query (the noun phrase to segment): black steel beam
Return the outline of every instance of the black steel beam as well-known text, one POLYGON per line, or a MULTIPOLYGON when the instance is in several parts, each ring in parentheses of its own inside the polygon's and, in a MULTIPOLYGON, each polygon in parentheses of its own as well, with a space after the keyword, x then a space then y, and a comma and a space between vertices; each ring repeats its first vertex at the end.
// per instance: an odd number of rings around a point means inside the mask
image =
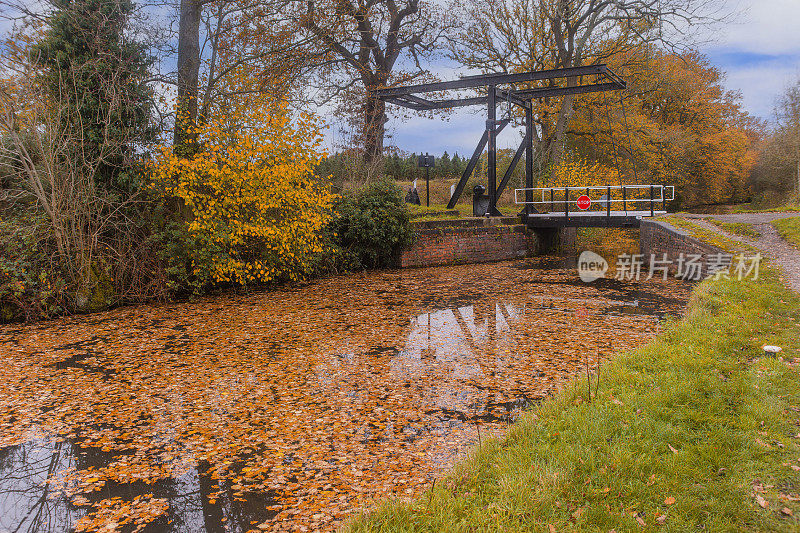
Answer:
POLYGON ((502 84, 520 83, 570 77, 598 75, 605 75, 609 70, 606 64, 595 65, 548 70, 509 74, 485 74, 465 77, 458 80, 420 84, 401 87, 384 88, 375 90, 375 94, 380 98, 384 98, 421 93, 480 87, 502 84))
POLYGON ((414 103, 419 104, 426 107, 431 105, 433 102, 429 100, 410 94, 406 94, 399 98, 410 101, 414 103))
POLYGON ((526 132, 526 135, 523 139, 518 148, 497 189, 496 196, 499 199, 507 184, 512 174, 523 154, 527 150, 528 138, 529 133, 526 132))
POLYGON ((600 92, 625 89, 626 85, 624 81, 622 83, 616 82, 609 82, 571 87, 549 87, 522 90, 515 93, 518 97, 526 99, 536 99, 541 98, 562 96, 570 94, 582 94, 594 92, 600 92))
POLYGON ((531 108, 531 103, 518 97, 516 92, 512 92, 502 89, 498 89, 496 92, 498 98, 503 99, 519 106, 525 109, 531 108))
POLYGON ((526 189, 525 196, 526 205, 525 206, 525 213, 529 215, 534 208, 531 203, 533 199, 533 126, 532 106, 525 109, 526 141, 526 161, 525 184, 526 189))
MULTIPOLYGON (((447 209, 453 209, 456 203, 463 191, 463 189, 468 179, 472 173, 488 141, 488 131, 485 130, 461 178, 457 184, 453 194, 447 205, 447 209)), ((497 133, 503 130, 508 123, 507 119, 499 122, 497 133)))
POLYGON ((388 98, 384 99, 384 102, 391 103, 405 107, 413 110, 422 111, 426 110, 426 108, 417 104, 407 101, 398 97, 388 98))
POLYGON ((475 105, 487 105, 487 97, 482 96, 480 97, 474 97, 459 99, 455 99, 435 101, 430 101, 429 105, 424 109, 431 109, 429 110, 439 109, 443 109, 475 105))
POLYGON ((497 132, 496 113, 497 109, 496 102, 496 87, 490 84, 488 94, 488 103, 487 108, 488 112, 487 129, 488 134, 487 153, 487 172, 489 200, 488 212, 490 216, 494 216, 498 215, 496 206, 497 200, 497 190, 496 145, 497 132))

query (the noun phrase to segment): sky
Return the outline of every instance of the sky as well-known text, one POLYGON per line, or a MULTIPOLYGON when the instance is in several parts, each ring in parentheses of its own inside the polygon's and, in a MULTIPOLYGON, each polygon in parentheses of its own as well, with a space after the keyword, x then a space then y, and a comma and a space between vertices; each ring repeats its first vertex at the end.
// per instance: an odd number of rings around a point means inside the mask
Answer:
MULTIPOLYGON (((709 60, 726 74, 724 83, 727 89, 741 91, 743 108, 751 114, 764 119, 772 119, 775 100, 785 87, 800 77, 800 0, 740 0, 725 2, 727 7, 737 10, 737 14, 732 20, 721 25, 697 47, 709 60)), ((484 127, 483 109, 462 108, 444 120, 440 118, 429 119, 416 117, 406 120, 392 120, 388 123, 386 143, 410 152, 429 152, 437 155, 443 152, 471 155, 484 127)), ((520 141, 517 132, 507 128, 498 139, 498 148, 515 148, 520 141)), ((456 79, 458 72, 444 72, 441 79, 456 79)), ((327 134, 328 143, 335 143, 335 136, 327 134)))
MULTIPOLYGON (((753 115, 768 120, 772 119, 775 100, 787 85, 800 78, 800 0, 719 0, 726 8, 737 12, 733 20, 720 25, 697 46, 726 76, 724 82, 727 89, 741 91, 743 108, 753 115)), ((485 114, 483 108, 459 108, 446 117, 424 118, 412 115, 404 120, 392 118, 387 125, 386 145, 392 145, 409 152, 429 152, 438 156, 444 151, 470 156, 485 127, 485 114)), ((456 79, 461 75, 468 73, 440 62, 429 66, 443 80, 456 79)), ((508 126, 498 138, 498 148, 515 148, 519 143, 520 133, 508 126)), ((335 151, 343 144, 333 125, 325 133, 325 144, 329 151, 335 151)), ((4 33, 10 28, 10 22, 0 16, 0 33, 4 33)), ((25 0, 29 8, 42 0, 25 0)), ((172 2, 163 6, 162 10, 175 9, 172 2)))

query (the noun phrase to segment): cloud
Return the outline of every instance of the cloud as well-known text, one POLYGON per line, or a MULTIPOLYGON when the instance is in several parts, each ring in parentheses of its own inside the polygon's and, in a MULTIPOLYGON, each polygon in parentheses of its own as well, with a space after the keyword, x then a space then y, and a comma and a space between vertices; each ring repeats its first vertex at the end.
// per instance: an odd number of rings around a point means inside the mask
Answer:
POLYGON ((740 14, 737 21, 733 22, 722 28, 718 36, 720 46, 741 51, 772 55, 783 54, 797 55, 800 51, 800 0, 741 0, 739 6, 740 14))
POLYGON ((756 116, 767 119, 772 118, 775 99, 787 85, 800 78, 800 0, 745 0, 739 3, 741 10, 738 21, 730 23, 719 32, 717 41, 707 45, 701 51, 708 55, 713 64, 726 73, 725 85, 728 89, 742 91, 744 109, 756 116))

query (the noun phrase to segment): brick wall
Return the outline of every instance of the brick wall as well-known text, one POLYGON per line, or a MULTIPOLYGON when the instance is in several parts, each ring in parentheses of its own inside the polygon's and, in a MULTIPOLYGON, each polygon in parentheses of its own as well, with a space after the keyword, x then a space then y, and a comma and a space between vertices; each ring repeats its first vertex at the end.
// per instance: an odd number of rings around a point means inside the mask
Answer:
POLYGON ((720 248, 703 242, 680 229, 658 220, 642 219, 640 229, 640 249, 646 263, 649 261, 651 254, 654 254, 656 259, 661 259, 666 252, 667 259, 673 261, 670 272, 674 274, 677 268, 677 260, 681 253, 687 256, 693 254, 698 254, 702 256, 703 276, 707 274, 707 263, 710 256, 726 252, 720 248))
POLYGON ((412 245, 403 251, 399 265, 404 268, 463 263, 478 263, 511 259, 535 255, 539 242, 535 233, 526 232, 525 226, 520 224, 510 225, 503 224, 487 225, 479 219, 449 226, 438 227, 423 223, 416 225, 416 237, 412 245))

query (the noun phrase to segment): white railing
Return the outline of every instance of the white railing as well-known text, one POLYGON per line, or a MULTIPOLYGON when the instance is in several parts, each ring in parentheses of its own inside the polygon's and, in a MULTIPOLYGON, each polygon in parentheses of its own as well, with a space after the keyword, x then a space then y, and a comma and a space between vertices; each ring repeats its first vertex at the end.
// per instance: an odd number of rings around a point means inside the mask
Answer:
POLYGON ((622 210, 627 212, 629 203, 634 208, 642 203, 648 204, 649 209, 653 214, 657 205, 665 210, 667 202, 675 199, 675 186, 655 185, 642 185, 563 187, 544 187, 515 189, 514 198, 516 204, 531 205, 550 205, 550 211, 554 211, 556 206, 563 207, 564 213, 586 211, 569 205, 577 201, 579 197, 585 195, 589 197, 592 206, 600 206, 610 213, 612 204, 621 204, 622 210), (524 200, 529 191, 532 201, 524 200), (649 194, 641 196, 642 190, 649 194))

